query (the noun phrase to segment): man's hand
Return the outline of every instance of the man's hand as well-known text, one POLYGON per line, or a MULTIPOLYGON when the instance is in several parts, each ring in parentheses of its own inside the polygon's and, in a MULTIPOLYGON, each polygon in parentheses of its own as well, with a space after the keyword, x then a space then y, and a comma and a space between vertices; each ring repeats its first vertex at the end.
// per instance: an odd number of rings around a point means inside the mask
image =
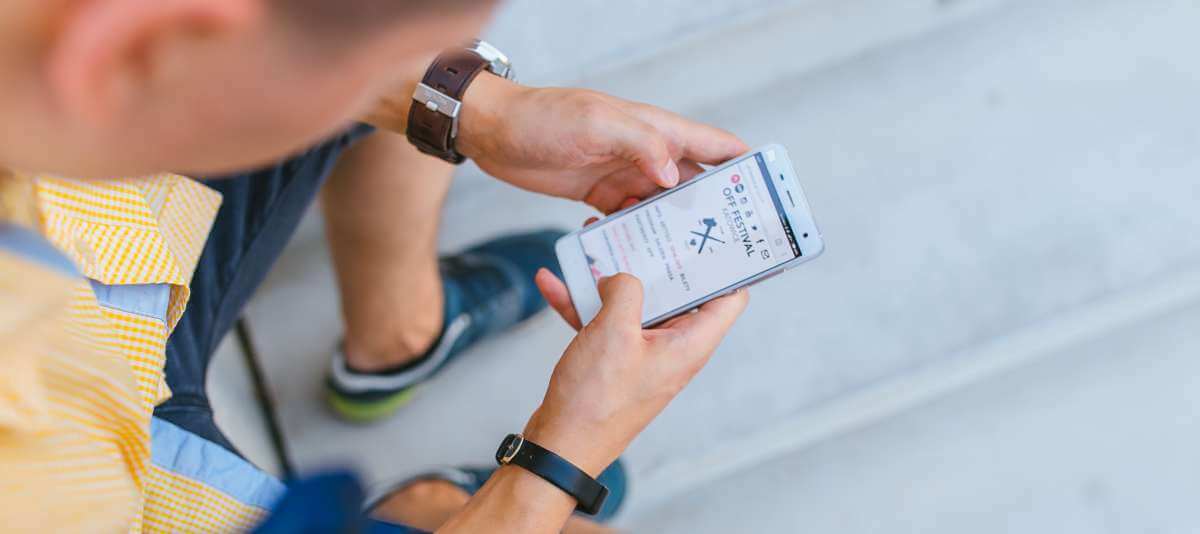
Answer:
POLYGON ((521 188, 554 196, 583 201, 606 213, 617 210, 626 198, 644 198, 702 172, 700 164, 719 164, 749 150, 746 144, 728 132, 692 121, 652 106, 630 102, 596 92, 578 89, 526 88, 484 73, 477 78, 464 96, 457 148, 490 174, 521 188))
MULTIPOLYGON (((673 319, 651 330, 641 328, 643 293, 641 282, 629 274, 618 274, 600 282, 599 290, 603 305, 596 318, 581 329, 555 368, 543 403, 531 419, 525 431, 526 437, 561 455, 595 476, 614 460, 643 428, 660 413, 704 365, 748 302, 748 295, 744 290, 707 302, 696 311, 673 319)), ((565 308, 561 305, 566 289, 550 272, 543 270, 537 277, 544 294, 570 324, 579 325, 568 300, 565 308)))
MULTIPOLYGON (((478 77, 464 96, 457 148, 488 173, 527 190, 586 202, 603 212, 610 213, 702 172, 700 164, 720 164, 749 150, 746 145, 732 134, 659 109, 584 90, 525 88, 486 73, 478 77)), ((579 332, 556 366, 546 396, 524 430, 525 437, 559 454, 595 477, 612 462, 702 368, 748 302, 745 290, 703 304, 699 309, 652 329, 641 328, 642 286, 636 278, 622 273, 600 282, 602 310, 586 327, 580 324, 563 281, 543 269, 536 282, 549 303, 579 332)), ((576 504, 563 492, 519 467, 502 466, 460 512, 438 532, 474 532, 496 528, 525 532, 558 532, 576 504)), ((364 118, 382 128, 403 134, 415 81, 403 82, 364 118)))

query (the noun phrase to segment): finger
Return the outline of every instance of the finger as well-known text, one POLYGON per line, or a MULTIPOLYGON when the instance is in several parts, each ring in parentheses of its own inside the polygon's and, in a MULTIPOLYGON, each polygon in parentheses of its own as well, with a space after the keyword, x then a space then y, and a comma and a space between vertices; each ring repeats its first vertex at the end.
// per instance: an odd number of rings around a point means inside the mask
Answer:
MULTIPOLYGON (((607 175, 600 179, 584 198, 584 202, 594 207, 603 213, 608 214, 625 208, 629 198, 644 199, 663 191, 658 185, 646 179, 639 170, 632 168, 626 168, 607 175)), ((684 159, 677 162, 677 166, 681 173, 681 183, 705 171, 700 165, 693 161, 684 159)))
MULTIPOLYGON (((701 309, 698 307, 673 318, 669 319, 655 327, 656 330, 670 330, 680 325, 686 325, 687 322, 691 320, 691 316, 699 311, 701 309)), ((738 293, 742 293, 746 291, 744 289, 736 291, 738 293)), ((719 297, 713 301, 719 300, 726 297, 719 297)), ((705 303, 704 307, 709 303, 705 303)))
POLYGON ((613 126, 613 149, 616 155, 635 164, 642 173, 660 187, 669 188, 679 183, 679 170, 670 152, 668 141, 662 133, 652 126, 630 115, 621 113, 623 120, 616 121, 613 126))
POLYGON ((599 221, 599 217, 591 216, 593 217, 589 217, 584 221, 583 226, 585 228, 599 221))
POLYGON ((630 197, 625 199, 622 203, 620 207, 621 210, 627 209, 639 203, 641 201, 637 198, 630 197))
POLYGON ((694 121, 650 105, 636 105, 626 110, 642 120, 669 133, 682 149, 680 156, 700 163, 716 165, 749 151, 749 146, 736 136, 726 130, 694 121))
POLYGON ((689 310, 681 315, 671 318, 655 327, 656 330, 670 330, 675 327, 678 323, 682 322, 685 318, 695 312, 695 310, 689 310))
POLYGON ((693 160, 684 159, 678 162, 678 166, 680 170, 681 179, 681 183, 689 180, 705 171, 706 170, 693 160))
POLYGON ((688 129, 686 138, 681 139, 684 147, 682 157, 701 163, 713 165, 720 164, 749 151, 750 147, 740 139, 729 132, 718 128, 698 123, 693 127, 688 129))
POLYGON ((689 352, 698 353, 706 353, 716 348, 737 319, 745 309, 748 303, 748 293, 745 289, 707 302, 694 312, 679 317, 669 323, 669 329, 686 342, 697 349, 689 352))
POLYGON ((550 306, 573 328, 577 331, 582 328, 582 323, 573 305, 568 289, 560 279, 547 269, 542 268, 535 274, 535 283, 542 295, 550 306))
POLYGON ((587 203, 603 213, 611 213, 618 210, 622 202, 628 198, 645 198, 654 194, 661 190, 660 186, 645 177, 641 170, 631 167, 627 167, 602 177, 583 199, 587 203))
POLYGON ((621 328, 641 330, 641 319, 643 299, 643 290, 641 282, 635 277, 627 273, 620 273, 601 279, 598 285, 602 306, 595 320, 597 324, 621 328))

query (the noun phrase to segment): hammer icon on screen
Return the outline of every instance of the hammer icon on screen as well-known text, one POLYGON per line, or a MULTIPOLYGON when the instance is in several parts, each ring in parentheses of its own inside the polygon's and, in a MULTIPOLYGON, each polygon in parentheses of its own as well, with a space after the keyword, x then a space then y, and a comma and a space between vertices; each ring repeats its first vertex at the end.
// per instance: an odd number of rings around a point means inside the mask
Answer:
POLYGON ((724 241, 710 235, 712 231, 717 225, 715 218, 704 218, 701 222, 705 228, 703 233, 694 230, 689 232, 696 236, 699 236, 701 239, 698 243, 696 238, 692 238, 689 243, 694 246, 698 245, 698 254, 703 252, 705 244, 710 240, 720 243, 725 243, 724 241))

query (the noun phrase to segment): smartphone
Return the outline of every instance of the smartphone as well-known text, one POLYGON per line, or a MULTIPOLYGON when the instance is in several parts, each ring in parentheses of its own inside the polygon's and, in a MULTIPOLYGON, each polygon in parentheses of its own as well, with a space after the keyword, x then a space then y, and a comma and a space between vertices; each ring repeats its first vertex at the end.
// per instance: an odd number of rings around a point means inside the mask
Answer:
POLYGON ((693 309, 710 300, 765 279, 819 256, 825 247, 786 149, 779 145, 768 145, 714 168, 686 182, 561 238, 556 244, 556 251, 573 303, 583 323, 588 323, 602 307, 596 284, 602 278, 624 271, 641 279, 644 289, 643 326, 650 327, 693 309))

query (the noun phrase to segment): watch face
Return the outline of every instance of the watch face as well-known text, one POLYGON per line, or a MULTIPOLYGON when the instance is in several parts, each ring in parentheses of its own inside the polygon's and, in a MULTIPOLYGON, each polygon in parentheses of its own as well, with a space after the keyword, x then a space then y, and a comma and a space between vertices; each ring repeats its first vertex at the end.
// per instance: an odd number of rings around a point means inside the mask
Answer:
POLYGON ((479 40, 475 40, 472 44, 471 49, 488 63, 488 70, 498 76, 511 80, 515 77, 511 62, 505 54, 493 45, 485 41, 479 40))

